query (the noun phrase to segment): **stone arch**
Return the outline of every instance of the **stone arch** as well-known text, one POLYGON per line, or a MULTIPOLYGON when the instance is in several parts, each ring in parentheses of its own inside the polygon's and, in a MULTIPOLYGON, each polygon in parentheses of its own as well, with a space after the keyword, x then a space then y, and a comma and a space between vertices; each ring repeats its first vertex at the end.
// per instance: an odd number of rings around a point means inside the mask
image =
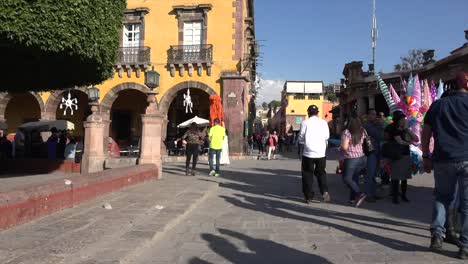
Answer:
POLYGON ((204 91, 210 95, 217 95, 216 91, 209 86, 203 83, 196 81, 186 81, 178 84, 174 86, 165 93, 161 99, 159 103, 159 110, 162 114, 167 115, 170 106, 173 100, 176 96, 179 91, 184 89, 191 88, 199 89, 204 91))
POLYGON ((112 107, 113 104, 118 97, 119 96, 119 92, 125 90, 130 89, 139 91, 145 94, 151 90, 145 86, 141 84, 130 82, 126 82, 128 83, 123 83, 115 86, 110 90, 107 93, 101 102, 101 108, 102 108, 101 112, 106 115, 107 119, 111 118, 110 117, 110 111, 112 107))
MULTIPOLYGON (((68 91, 68 90, 56 90, 50 93, 50 95, 46 102, 45 107, 43 113, 43 117, 41 118, 48 120, 55 120, 56 118, 56 112, 58 107, 61 102, 62 96, 62 94, 68 91)), ((85 87, 76 87, 78 88, 69 89, 72 90, 77 90, 87 94, 87 88, 85 87)))
MULTIPOLYGON (((7 92, 3 92, 1 93, 0 94, 0 119, 5 119, 5 113, 7 106, 9 102, 12 98, 13 96, 11 93, 7 92)), ((41 113, 41 118, 44 118, 45 109, 45 105, 44 102, 41 97, 37 92, 31 92, 27 92, 29 93, 35 98, 39 106, 41 113)))

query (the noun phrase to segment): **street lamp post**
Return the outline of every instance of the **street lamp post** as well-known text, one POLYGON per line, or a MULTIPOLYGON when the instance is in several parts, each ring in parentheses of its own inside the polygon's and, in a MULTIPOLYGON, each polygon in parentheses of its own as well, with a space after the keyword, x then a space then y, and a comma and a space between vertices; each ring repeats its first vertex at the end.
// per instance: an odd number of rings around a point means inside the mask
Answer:
POLYGON ((150 90, 146 92, 148 105, 143 115, 141 115, 142 121, 142 130, 140 152, 140 156, 138 162, 140 164, 152 164, 156 165, 158 172, 157 178, 162 178, 162 160, 161 156, 162 134, 164 120, 164 116, 159 112, 156 100, 156 96, 158 93, 155 88, 159 87, 159 80, 160 74, 152 68, 152 69, 145 72, 145 84, 150 90))
POLYGON ((145 85, 151 90, 147 92, 147 98, 148 106, 146 110, 146 114, 153 114, 157 112, 156 97, 158 93, 155 89, 155 88, 159 87, 159 79, 160 75, 156 70, 155 72, 154 67, 153 65, 152 69, 145 72, 145 85))
POLYGON ((83 153, 81 165, 81 173, 91 173, 101 171, 104 169, 105 156, 104 151, 104 123, 102 117, 99 112, 99 108, 100 90, 94 86, 87 89, 88 98, 91 109, 91 115, 87 117, 86 121, 84 123, 85 132, 83 153))
POLYGON ((90 107, 91 105, 91 112, 92 114, 86 119, 89 121, 99 121, 97 120, 102 121, 102 119, 97 113, 99 109, 100 90, 98 88, 94 87, 91 87, 87 89, 87 91, 89 102, 90 107))

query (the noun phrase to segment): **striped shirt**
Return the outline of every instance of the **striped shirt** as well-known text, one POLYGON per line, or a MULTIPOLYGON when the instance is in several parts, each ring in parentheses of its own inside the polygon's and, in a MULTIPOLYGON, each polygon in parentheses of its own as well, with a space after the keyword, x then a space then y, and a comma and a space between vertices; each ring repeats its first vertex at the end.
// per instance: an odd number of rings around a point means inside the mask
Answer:
MULTIPOLYGON (((365 134, 362 136, 359 144, 355 145, 352 144, 352 138, 350 132, 346 129, 343 133, 342 137, 342 141, 346 140, 345 139, 349 140, 349 145, 348 150, 343 152, 345 160, 346 159, 353 158, 359 158, 365 156, 362 146, 363 143, 365 138, 365 134)), ((365 130, 362 132, 365 133, 365 130)))

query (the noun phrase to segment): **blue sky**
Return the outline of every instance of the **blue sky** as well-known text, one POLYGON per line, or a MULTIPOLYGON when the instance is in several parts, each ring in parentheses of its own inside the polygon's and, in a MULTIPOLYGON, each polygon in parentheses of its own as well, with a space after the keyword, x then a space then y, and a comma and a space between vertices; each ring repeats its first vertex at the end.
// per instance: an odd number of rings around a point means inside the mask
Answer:
MULTIPOLYGON (((260 94, 259 103, 279 98, 283 80, 323 80, 326 84, 339 81, 345 63, 355 60, 363 62, 365 71, 372 58, 370 33, 372 25, 372 0, 255 0, 256 38, 261 41, 262 62, 259 68, 263 88, 260 94)), ((435 49, 436 59, 445 57, 454 49, 465 43, 464 30, 468 30, 468 0, 377 0, 377 21, 379 33, 376 56, 376 71, 392 71, 394 65, 400 62, 400 57, 406 55, 412 48, 435 49)))

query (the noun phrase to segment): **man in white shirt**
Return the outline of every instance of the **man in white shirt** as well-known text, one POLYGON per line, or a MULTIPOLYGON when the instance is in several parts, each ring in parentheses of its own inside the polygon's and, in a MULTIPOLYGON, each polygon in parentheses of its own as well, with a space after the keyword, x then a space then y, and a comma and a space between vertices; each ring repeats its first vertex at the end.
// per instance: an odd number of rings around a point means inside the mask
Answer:
POLYGON ((309 203, 312 199, 314 195, 312 190, 313 178, 314 174, 316 176, 323 201, 328 203, 330 200, 330 196, 328 192, 328 188, 325 167, 326 169, 326 154, 327 144, 330 134, 328 125, 326 121, 318 117, 319 110, 316 105, 310 105, 307 111, 309 116, 310 117, 301 123, 301 127, 298 141, 303 144, 302 163, 302 181, 304 198, 306 203, 309 203))

